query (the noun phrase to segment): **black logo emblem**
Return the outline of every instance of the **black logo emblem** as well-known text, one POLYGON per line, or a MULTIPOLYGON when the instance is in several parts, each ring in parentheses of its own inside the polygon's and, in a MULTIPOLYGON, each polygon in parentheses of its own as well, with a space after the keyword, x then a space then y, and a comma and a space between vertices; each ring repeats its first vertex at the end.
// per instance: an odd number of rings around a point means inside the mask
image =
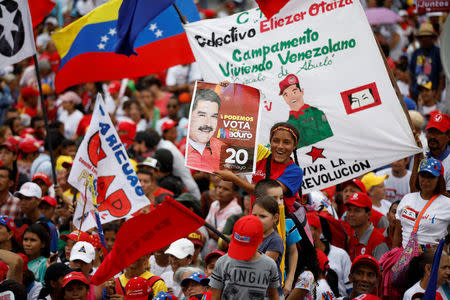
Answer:
POLYGON ((7 57, 11 57, 18 53, 22 48, 24 44, 25 38, 25 33, 22 14, 20 10, 17 2, 13 0, 0 0, 0 54, 7 57))

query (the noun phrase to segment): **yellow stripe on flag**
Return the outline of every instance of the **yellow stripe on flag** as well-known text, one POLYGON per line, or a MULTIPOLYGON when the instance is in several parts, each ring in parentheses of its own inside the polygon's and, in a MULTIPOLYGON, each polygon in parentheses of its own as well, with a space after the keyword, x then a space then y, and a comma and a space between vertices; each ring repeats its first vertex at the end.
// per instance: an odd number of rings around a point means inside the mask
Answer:
POLYGON ((73 42, 76 38, 81 30, 87 25, 92 24, 116 20, 118 17, 118 12, 120 7, 122 3, 122 0, 111 0, 96 8, 86 15, 77 20, 73 22, 67 26, 58 30, 51 35, 60 56, 62 58, 67 54, 70 49, 73 42))
POLYGON ((285 271, 285 264, 286 244, 286 238, 285 217, 285 212, 284 205, 279 205, 279 221, 277 226, 277 230, 279 234, 283 241, 284 248, 284 252, 283 252, 281 261, 280 265, 281 275, 281 279, 282 286, 283 286, 285 278, 284 279, 285 271))

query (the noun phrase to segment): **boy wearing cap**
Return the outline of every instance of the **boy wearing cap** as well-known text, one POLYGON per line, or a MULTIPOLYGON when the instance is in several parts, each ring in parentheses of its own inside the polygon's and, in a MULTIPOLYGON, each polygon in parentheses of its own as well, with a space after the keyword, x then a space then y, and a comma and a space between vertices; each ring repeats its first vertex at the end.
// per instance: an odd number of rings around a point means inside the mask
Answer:
POLYGON ((377 260, 373 257, 369 255, 360 255, 354 259, 353 263, 351 267, 349 278, 353 285, 353 289, 349 299, 352 299, 362 294, 368 294, 376 295, 376 289, 380 280, 381 280, 380 266, 377 260))
POLYGON ((64 276, 62 283, 64 298, 66 300, 83 300, 88 299, 89 286, 89 282, 87 278, 80 272, 72 272, 64 276))
POLYGON ((304 89, 301 89, 299 82, 298 77, 292 74, 288 74, 279 84, 280 91, 279 95, 282 95, 284 100, 290 108, 288 123, 290 123, 298 129, 300 136, 297 148, 299 148, 313 144, 333 136, 333 133, 325 115, 323 111, 315 107, 310 106, 304 103, 304 89))
POLYGON ((208 286, 209 280, 204 273, 193 272, 189 277, 183 279, 180 284, 183 289, 183 291, 185 295, 185 299, 202 299, 203 295, 208 291, 208 286))
POLYGON ((381 232, 375 229, 373 225, 370 221, 372 202, 370 198, 365 193, 354 193, 346 203, 347 209, 347 221, 353 230, 353 233, 349 240, 348 251, 349 255, 352 260, 357 256, 367 254, 371 255, 378 259, 385 253, 390 250, 385 242, 385 238, 381 232))
POLYGON ((19 172, 16 167, 15 163, 17 159, 18 145, 19 140, 12 136, 12 137, 8 138, 4 143, 0 145, 0 160, 3 166, 8 168, 12 170, 13 185, 11 185, 10 190, 12 193, 21 187, 25 182, 29 181, 29 178, 24 174, 19 172))
POLYGON ((380 213, 385 216, 388 212, 391 204, 389 201, 385 200, 386 195, 386 191, 385 187, 384 182, 389 175, 378 176, 371 172, 364 176, 361 180, 363 183, 367 191, 367 195, 371 198, 372 202, 372 209, 380 213))
POLYGON ((264 299, 265 295, 269 299, 279 299, 277 289, 280 285, 277 267, 274 260, 264 254, 260 254, 257 250, 263 239, 263 227, 261 221, 255 216, 252 215, 243 217, 236 222, 227 254, 218 259, 211 277, 209 284, 212 289, 212 295, 211 299, 215 300, 222 299, 264 299))

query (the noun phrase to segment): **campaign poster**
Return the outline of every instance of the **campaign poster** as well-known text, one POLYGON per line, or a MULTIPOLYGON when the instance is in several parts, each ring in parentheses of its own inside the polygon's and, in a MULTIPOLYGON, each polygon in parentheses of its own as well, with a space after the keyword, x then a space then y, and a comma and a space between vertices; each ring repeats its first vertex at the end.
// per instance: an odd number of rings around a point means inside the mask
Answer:
POLYGON ((270 127, 277 122, 288 122, 297 128, 300 136, 297 151, 299 164, 303 171, 303 192, 322 189, 359 176, 391 162, 422 151, 416 144, 406 116, 390 80, 384 62, 363 8, 358 0, 306 0, 302 1, 290 1, 278 13, 268 20, 257 8, 220 19, 209 19, 186 24, 185 31, 204 80, 212 82, 226 81, 248 85, 259 89, 262 96, 261 119, 257 142, 270 147, 270 127))
POLYGON ((237 174, 250 174, 254 171, 256 163, 256 139, 258 132, 258 127, 260 104, 260 93, 258 89, 240 84, 219 84, 203 82, 196 82, 189 117, 189 122, 185 160, 185 165, 190 168, 210 173, 221 170, 229 170, 237 174))

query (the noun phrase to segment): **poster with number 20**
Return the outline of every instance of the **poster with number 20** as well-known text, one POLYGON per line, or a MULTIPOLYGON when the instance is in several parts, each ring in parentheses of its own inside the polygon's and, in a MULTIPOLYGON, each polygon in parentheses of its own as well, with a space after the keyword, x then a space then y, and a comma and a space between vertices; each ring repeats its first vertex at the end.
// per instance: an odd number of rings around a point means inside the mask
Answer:
POLYGON ((221 170, 228 170, 240 174, 250 174, 254 172, 256 161, 256 142, 260 105, 260 90, 241 84, 218 84, 202 82, 196 82, 189 117, 189 124, 185 160, 185 165, 190 168, 210 173, 221 170))

